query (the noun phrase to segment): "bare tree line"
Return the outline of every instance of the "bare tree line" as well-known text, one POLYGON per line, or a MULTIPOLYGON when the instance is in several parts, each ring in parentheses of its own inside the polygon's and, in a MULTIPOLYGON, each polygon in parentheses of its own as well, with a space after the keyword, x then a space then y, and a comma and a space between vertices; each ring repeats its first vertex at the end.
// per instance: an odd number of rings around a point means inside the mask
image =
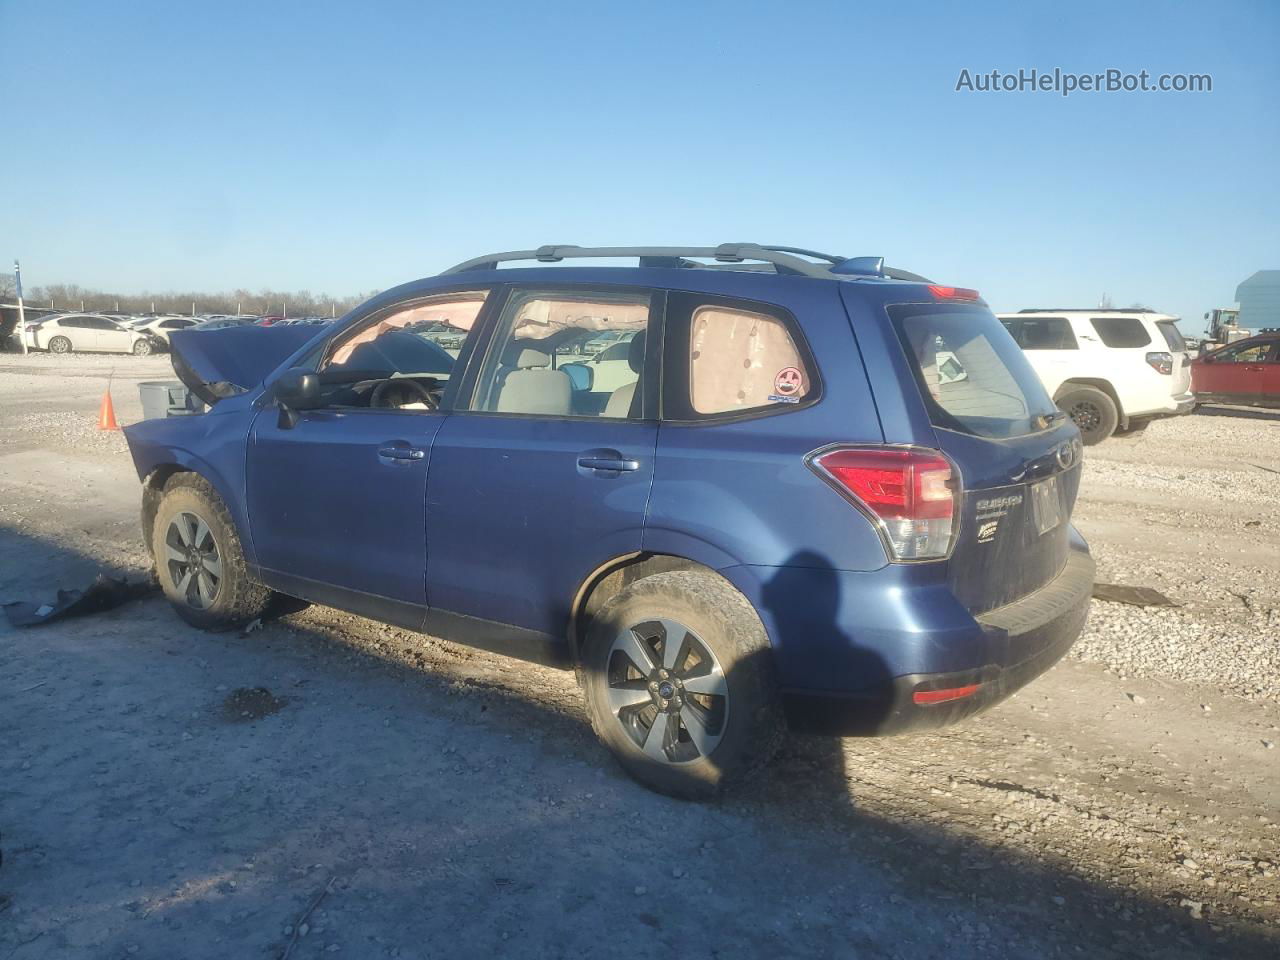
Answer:
MULTIPOLYGON (((100 312, 146 313, 213 314, 286 315, 292 317, 341 315, 374 295, 376 291, 346 296, 333 296, 322 292, 236 289, 232 291, 216 292, 201 291, 118 293, 82 287, 75 284, 50 284, 24 289, 24 301, 28 306, 100 312)), ((0 299, 10 302, 16 294, 12 277, 0 275, 0 299)))

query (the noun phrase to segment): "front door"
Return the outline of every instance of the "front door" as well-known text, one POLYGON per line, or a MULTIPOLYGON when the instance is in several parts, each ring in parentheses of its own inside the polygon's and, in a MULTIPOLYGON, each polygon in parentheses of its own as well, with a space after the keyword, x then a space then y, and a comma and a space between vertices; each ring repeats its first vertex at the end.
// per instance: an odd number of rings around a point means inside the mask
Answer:
POLYGON ((1245 341, 1201 358, 1197 365, 1195 389, 1200 398, 1222 402, 1251 404, 1260 402, 1263 391, 1264 373, 1273 345, 1271 341, 1245 341))
POLYGON ((583 579, 610 559, 639 552, 657 442, 654 336, 655 298, 647 290, 569 288, 514 288, 503 307, 464 410, 450 415, 436 436, 428 485, 428 592, 432 608, 428 626, 447 636, 462 631, 470 643, 536 659, 552 655, 565 638, 570 606, 583 579), (609 330, 628 336, 628 376, 611 377, 606 384, 595 384, 595 371, 580 359, 586 342, 609 330))
POLYGON ((322 407, 283 416, 275 404, 266 405, 254 420, 247 458, 248 512, 253 545, 263 581, 283 592, 417 629, 422 625, 426 608, 426 490, 433 443, 446 417, 439 403, 455 366, 457 351, 449 352, 416 332, 424 321, 437 315, 452 317, 465 338, 487 295, 482 291, 413 299, 383 308, 345 330, 319 352, 317 370, 324 386, 322 407))

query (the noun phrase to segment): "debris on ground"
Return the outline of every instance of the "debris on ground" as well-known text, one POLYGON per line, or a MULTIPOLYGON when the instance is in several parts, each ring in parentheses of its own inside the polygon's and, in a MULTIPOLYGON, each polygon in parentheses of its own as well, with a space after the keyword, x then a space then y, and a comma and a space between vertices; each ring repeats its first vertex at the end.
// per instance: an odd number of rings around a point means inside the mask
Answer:
POLYGON ((1104 601, 1124 603, 1141 607, 1160 606, 1179 606, 1179 604, 1153 588, 1101 583, 1095 583, 1092 594, 1093 598, 1104 601))
POLYGON ((39 604, 28 601, 15 601, 3 605, 6 616, 13 627, 30 627, 66 618, 78 617, 108 611, 159 590, 158 584, 153 580, 130 581, 125 578, 114 578, 100 573, 86 590, 58 590, 54 603, 39 604))
POLYGON ((242 722, 260 719, 278 712, 288 703, 287 699, 275 697, 266 687, 239 688, 231 692, 223 701, 223 715, 228 722, 242 722))

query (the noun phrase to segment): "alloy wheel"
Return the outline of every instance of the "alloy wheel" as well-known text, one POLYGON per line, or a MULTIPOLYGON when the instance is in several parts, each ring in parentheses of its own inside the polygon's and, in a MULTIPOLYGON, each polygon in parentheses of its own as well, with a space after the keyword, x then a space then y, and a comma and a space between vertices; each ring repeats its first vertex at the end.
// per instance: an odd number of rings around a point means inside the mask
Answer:
POLYGON ((1071 406, 1069 413, 1076 426, 1083 432, 1095 431, 1102 422, 1102 414, 1097 405, 1089 401, 1081 401, 1071 406))
POLYGON ((222 577, 222 565, 216 542, 207 523, 193 512, 178 513, 170 522, 164 540, 165 558, 170 578, 176 590, 188 605, 197 610, 209 609, 217 597, 222 577))
POLYGON ((712 755, 725 732, 728 715, 728 685, 723 670, 711 649, 690 629, 674 620, 658 619, 633 625, 618 634, 611 648, 607 670, 609 709, 635 745, 653 760, 665 763, 685 763, 712 755))

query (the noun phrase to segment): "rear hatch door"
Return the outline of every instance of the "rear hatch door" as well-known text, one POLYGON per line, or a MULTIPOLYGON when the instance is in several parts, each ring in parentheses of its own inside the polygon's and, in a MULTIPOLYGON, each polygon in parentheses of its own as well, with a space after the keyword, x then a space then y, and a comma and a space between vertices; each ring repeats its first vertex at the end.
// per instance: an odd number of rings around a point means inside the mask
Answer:
POLYGON ((963 489, 958 536, 947 568, 951 588, 959 600, 975 615, 1011 603, 1045 585, 1060 573, 1069 555, 1070 519, 1079 486, 1082 448, 1077 428, 1056 408, 1019 347, 993 314, 981 303, 895 304, 887 308, 933 426, 936 444, 957 466, 963 489))

